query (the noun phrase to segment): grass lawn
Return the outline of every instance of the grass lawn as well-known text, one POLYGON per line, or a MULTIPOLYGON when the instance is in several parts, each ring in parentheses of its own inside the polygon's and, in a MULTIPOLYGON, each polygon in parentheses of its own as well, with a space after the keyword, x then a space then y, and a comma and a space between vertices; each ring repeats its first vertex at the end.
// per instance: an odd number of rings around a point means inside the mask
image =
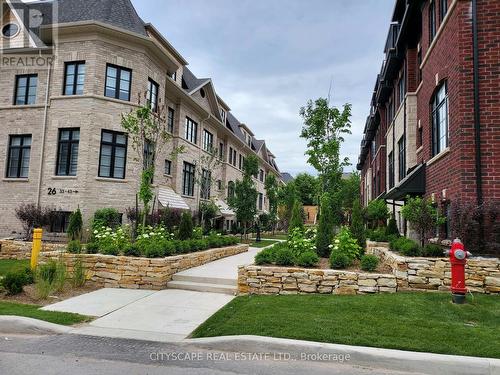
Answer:
POLYGON ((0 315, 19 316, 28 317, 62 325, 71 325, 91 320, 91 318, 77 314, 60 312, 56 312, 39 310, 41 306, 24 304, 0 301, 0 315))
POLYGON ((8 273, 12 271, 22 270, 25 268, 30 266, 30 260, 0 260, 0 276, 4 276, 8 273))
POLYGON ((269 296, 247 296, 237 297, 211 317, 193 332, 193 337, 207 337, 233 335, 255 335, 352 345, 376 347, 447 354, 500 358, 500 297, 484 295, 467 296, 469 302, 465 305, 455 305, 451 303, 451 296, 447 293, 399 293, 355 296, 309 295, 269 296))
POLYGON ((288 240, 288 234, 274 234, 276 235, 268 234, 264 234, 263 233, 262 238, 269 239, 288 240))
POLYGON ((248 245, 250 245, 250 247, 261 248, 269 246, 279 242, 280 241, 269 240, 265 239, 267 240, 262 240, 259 242, 252 242, 248 245))

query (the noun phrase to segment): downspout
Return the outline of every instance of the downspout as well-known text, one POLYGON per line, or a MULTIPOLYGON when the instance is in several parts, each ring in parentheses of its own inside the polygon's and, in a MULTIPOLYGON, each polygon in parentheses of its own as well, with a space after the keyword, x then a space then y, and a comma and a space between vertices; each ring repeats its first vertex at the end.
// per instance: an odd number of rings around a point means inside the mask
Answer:
POLYGON ((481 129, 480 120, 480 111, 479 88, 479 67, 478 44, 477 12, 477 0, 472 0, 472 14, 473 48, 473 60, 474 82, 474 119, 475 141, 476 176, 477 205, 480 206, 483 202, 482 179, 481 150, 481 137, 480 133, 481 129))
POLYGON ((50 62, 47 69, 47 78, 45 98, 44 112, 44 116, 42 128, 41 149, 39 166, 38 181, 37 194, 36 205, 39 206, 41 198, 41 190, 43 171, 44 160, 45 148, 45 141, 47 124, 48 116, 49 96, 51 79, 52 65, 50 62))

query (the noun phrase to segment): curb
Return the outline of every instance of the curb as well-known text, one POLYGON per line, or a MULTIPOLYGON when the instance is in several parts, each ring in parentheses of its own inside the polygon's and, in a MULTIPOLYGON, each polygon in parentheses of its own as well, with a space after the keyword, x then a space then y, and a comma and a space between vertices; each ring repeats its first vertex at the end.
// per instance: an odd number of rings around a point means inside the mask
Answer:
POLYGON ((334 362, 398 371, 415 372, 432 375, 500 375, 500 359, 447 355, 367 347, 332 344, 295 340, 253 336, 226 336, 211 338, 187 339, 183 341, 201 348, 231 352, 235 352, 235 348, 241 353, 286 353, 291 355, 291 360, 321 361, 320 356, 325 356, 324 362, 334 362))
POLYGON ((13 316, 0 316, 0 334, 25 334, 27 335, 32 334, 36 335, 59 334, 69 333, 73 328, 55 324, 35 319, 25 317, 13 316))

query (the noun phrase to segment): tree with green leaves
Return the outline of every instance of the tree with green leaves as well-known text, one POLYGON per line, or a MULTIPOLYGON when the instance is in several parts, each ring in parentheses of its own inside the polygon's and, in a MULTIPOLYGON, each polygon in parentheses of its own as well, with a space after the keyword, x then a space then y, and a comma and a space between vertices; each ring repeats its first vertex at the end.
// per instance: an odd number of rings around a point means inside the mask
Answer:
POLYGON ((409 222, 412 228, 419 234, 421 245, 424 246, 426 234, 440 225, 442 225, 446 222, 446 218, 440 215, 438 210, 433 205, 429 199, 418 197, 411 198, 407 196, 405 204, 402 208, 401 213, 404 218, 409 222))
POLYGON ((187 240, 192 238, 193 236, 193 222, 191 213, 187 212, 182 213, 181 221, 179 227, 179 232, 178 236, 179 240, 187 240))
POLYGON ((206 225, 211 219, 205 218, 205 213, 209 213, 206 209, 206 205, 211 203, 215 207, 215 203, 209 201, 211 197, 213 187, 220 176, 222 160, 218 156, 218 149, 212 147, 212 149, 204 151, 195 163, 195 183, 200 186, 200 205, 199 210, 201 214, 200 220, 204 230, 206 225))
POLYGON ((235 183, 234 195, 228 199, 229 206, 235 211, 237 220, 243 224, 243 234, 246 240, 247 236, 247 229, 255 219, 257 212, 257 203, 258 193, 254 182, 253 177, 257 176, 259 169, 259 161, 256 155, 250 155, 244 160, 243 167, 243 176, 242 180, 237 180, 235 183))
POLYGON ((349 216, 351 217, 354 206, 354 204, 357 200, 359 203, 360 193, 360 188, 361 182, 359 173, 353 173, 347 178, 341 180, 342 204, 343 211, 349 216))
POLYGON ((310 174, 305 173, 301 173, 296 176, 292 183, 295 185, 298 196, 302 204, 306 206, 318 205, 318 179, 310 174))
POLYGON ((298 200, 296 200, 293 206, 292 214, 291 219, 288 230, 289 235, 297 228, 301 230, 302 231, 304 230, 303 209, 301 202, 298 200))
POLYGON ((301 108, 300 113, 303 119, 304 123, 301 134, 301 137, 307 140, 307 149, 306 154, 308 158, 308 163, 318 171, 320 180, 320 193, 337 191, 341 187, 339 186, 342 175, 343 168, 350 164, 347 158, 341 160, 340 155, 340 151, 341 145, 344 141, 344 134, 351 134, 350 128, 351 104, 345 104, 342 110, 335 107, 330 107, 329 99, 323 98, 319 98, 315 102, 309 101, 305 107, 301 108))
POLYGON ((290 183, 281 186, 278 191, 278 202, 280 213, 280 225, 281 229, 287 230, 288 229, 292 214, 293 206, 298 197, 297 189, 294 183, 290 181, 290 183))
POLYGON ((372 228, 382 227, 386 226, 389 215, 389 211, 385 200, 381 199, 376 199, 369 202, 366 208, 366 214, 367 218, 371 223, 372 228))
POLYGON ((360 202, 359 197, 353 201, 350 229, 352 234, 357 240, 362 249, 365 249, 366 245, 366 236, 364 223, 363 216, 363 210, 360 202))
MULTIPOLYGON (((154 108, 148 101, 143 106, 139 99, 139 107, 122 116, 121 123, 122 127, 128 134, 129 142, 137 155, 136 161, 142 162, 142 170, 138 195, 144 207, 143 224, 146 225, 146 220, 151 208, 151 203, 154 197, 153 189, 152 185, 155 172, 157 156, 161 154, 167 143, 171 140, 165 115, 165 106, 160 103, 154 108)), ((177 149, 172 152, 172 156, 182 151, 182 149, 177 149)), ((147 97, 147 93, 143 96, 147 97)))
POLYGON ((321 213, 319 219, 318 230, 316 240, 316 247, 318 255, 322 257, 328 257, 330 252, 330 246, 334 237, 335 227, 339 223, 336 223, 335 216, 334 211, 335 213, 334 201, 330 193, 324 193, 321 199, 321 213))
POLYGON ((273 234, 274 234, 276 224, 278 216, 278 191, 279 189, 278 182, 275 175, 270 173, 266 176, 265 185, 266 195, 268 200, 269 206, 269 218, 270 224, 272 228, 273 234))
POLYGON ((83 226, 83 220, 81 212, 79 208, 77 208, 77 210, 70 214, 69 222, 67 232, 68 236, 71 241, 76 240, 80 240, 82 232, 83 226))

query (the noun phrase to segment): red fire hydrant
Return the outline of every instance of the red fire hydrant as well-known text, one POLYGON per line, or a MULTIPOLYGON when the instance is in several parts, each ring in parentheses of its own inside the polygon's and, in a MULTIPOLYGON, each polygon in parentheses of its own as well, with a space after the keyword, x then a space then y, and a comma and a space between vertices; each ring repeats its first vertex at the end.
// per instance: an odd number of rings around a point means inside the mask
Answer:
POLYGON ((472 255, 470 252, 466 251, 463 244, 459 239, 455 239, 450 250, 446 252, 450 258, 452 279, 451 282, 452 299, 453 303, 461 304, 465 303, 465 299, 467 291, 465 284, 465 267, 467 258, 472 255))

